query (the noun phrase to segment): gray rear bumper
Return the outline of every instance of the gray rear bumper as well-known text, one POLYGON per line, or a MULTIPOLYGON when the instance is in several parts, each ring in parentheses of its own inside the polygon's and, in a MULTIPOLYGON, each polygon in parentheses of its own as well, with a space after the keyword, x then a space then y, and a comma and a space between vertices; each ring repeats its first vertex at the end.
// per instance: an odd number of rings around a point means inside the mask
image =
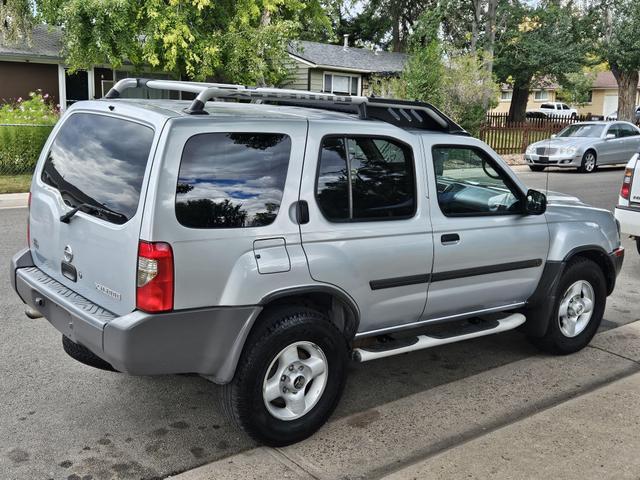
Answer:
POLYGON ((177 311, 161 314, 149 314, 138 311, 119 317, 82 297, 50 277, 33 265, 29 249, 25 249, 12 258, 10 275, 12 286, 26 304, 37 310, 60 332, 75 342, 84 346, 122 372, 139 375, 186 373, 198 373, 209 377, 217 383, 228 383, 232 378, 246 337, 255 319, 261 310, 260 306, 211 308, 177 311))

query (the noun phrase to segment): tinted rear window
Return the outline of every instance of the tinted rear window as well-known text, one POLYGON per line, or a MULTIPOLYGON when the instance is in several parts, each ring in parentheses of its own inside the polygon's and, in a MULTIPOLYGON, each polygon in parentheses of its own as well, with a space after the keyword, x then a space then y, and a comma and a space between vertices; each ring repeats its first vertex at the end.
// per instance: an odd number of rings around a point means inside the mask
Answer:
POLYGON ((289 161, 291 146, 290 136, 282 134, 258 133, 212 133, 196 135, 187 141, 183 151, 176 193, 176 217, 182 225, 193 228, 236 228, 265 226, 274 221, 280 208, 289 161))
POLYGON ((103 115, 79 113, 69 117, 56 136, 43 169, 41 177, 43 182, 57 189, 65 202, 72 207, 83 205, 82 211, 116 224, 126 223, 137 211, 143 179, 154 135, 153 129, 137 123, 103 115), (101 208, 95 211, 91 206, 101 208))

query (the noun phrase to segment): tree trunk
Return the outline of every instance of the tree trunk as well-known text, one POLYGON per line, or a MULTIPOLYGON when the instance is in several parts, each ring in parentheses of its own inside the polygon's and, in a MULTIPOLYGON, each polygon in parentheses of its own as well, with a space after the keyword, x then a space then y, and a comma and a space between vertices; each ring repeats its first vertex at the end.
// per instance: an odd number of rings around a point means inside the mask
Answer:
MULTIPOLYGON (((498 0, 488 0, 487 15, 487 44, 485 50, 485 68, 492 79, 492 77, 494 62, 495 42, 497 18, 497 8, 498 0)), ((488 109, 489 99, 488 95, 485 95, 483 99, 483 107, 486 111, 488 109)))
POLYGON ((611 64, 611 68, 618 85, 618 113, 617 120, 627 121, 635 123, 635 104, 639 80, 639 73, 637 70, 627 71, 622 70, 616 65, 611 64))
POLYGON ((471 0, 472 11, 473 15, 471 30, 470 51, 474 56, 476 53, 479 37, 479 28, 480 18, 481 0, 471 0))
POLYGON ((513 92, 510 106, 508 119, 509 121, 520 122, 525 121, 526 117, 526 109, 528 101, 530 85, 529 81, 526 82, 516 81, 513 88, 513 92))

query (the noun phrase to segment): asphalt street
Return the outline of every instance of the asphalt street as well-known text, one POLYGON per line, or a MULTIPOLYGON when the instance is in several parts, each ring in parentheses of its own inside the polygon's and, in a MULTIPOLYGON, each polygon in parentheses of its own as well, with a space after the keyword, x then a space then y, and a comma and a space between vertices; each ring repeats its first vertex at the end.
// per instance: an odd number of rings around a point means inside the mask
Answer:
MULTIPOLYGON (((60 479, 79 480, 159 478, 234 454, 255 445, 225 420, 219 405, 220 388, 197 376, 134 377, 85 367, 66 356, 61 347, 61 336, 44 320, 29 320, 23 314, 23 305, 10 288, 6 267, 12 254, 25 244, 26 209, 0 210, 0 264, 6 266, 0 278, 0 332, 3 342, 0 355, 0 479, 60 479)), ((509 363, 540 355, 517 331, 364 364, 352 364, 346 393, 334 418, 339 418, 500 367, 509 363)), ((579 174, 572 171, 551 172, 548 177, 549 189, 575 195, 598 207, 614 209, 623 171, 619 168, 601 170, 594 174, 579 174)), ((640 258, 633 243, 626 239, 627 256, 616 291, 609 299, 602 329, 609 329, 640 319, 634 306, 640 298, 640 258)), ((547 174, 518 170, 518 174, 532 188, 545 189, 547 174)))

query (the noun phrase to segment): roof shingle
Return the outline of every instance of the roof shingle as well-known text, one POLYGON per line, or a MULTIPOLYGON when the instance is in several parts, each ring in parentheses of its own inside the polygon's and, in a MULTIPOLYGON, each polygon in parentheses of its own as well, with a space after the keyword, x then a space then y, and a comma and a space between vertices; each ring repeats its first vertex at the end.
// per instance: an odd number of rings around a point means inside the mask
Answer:
POLYGON ((36 25, 32 31, 31 46, 25 41, 21 41, 14 43, 6 43, 0 44, 0 57, 7 56, 21 56, 33 58, 45 58, 57 60, 61 59, 62 39, 62 30, 58 27, 52 27, 45 25, 36 25))
POLYGON ((350 47, 346 49, 341 45, 337 45, 306 41, 291 42, 288 51, 293 55, 319 66, 328 66, 337 68, 356 69, 379 73, 393 73, 402 71, 407 59, 407 54, 382 51, 376 53, 369 49, 350 47))

